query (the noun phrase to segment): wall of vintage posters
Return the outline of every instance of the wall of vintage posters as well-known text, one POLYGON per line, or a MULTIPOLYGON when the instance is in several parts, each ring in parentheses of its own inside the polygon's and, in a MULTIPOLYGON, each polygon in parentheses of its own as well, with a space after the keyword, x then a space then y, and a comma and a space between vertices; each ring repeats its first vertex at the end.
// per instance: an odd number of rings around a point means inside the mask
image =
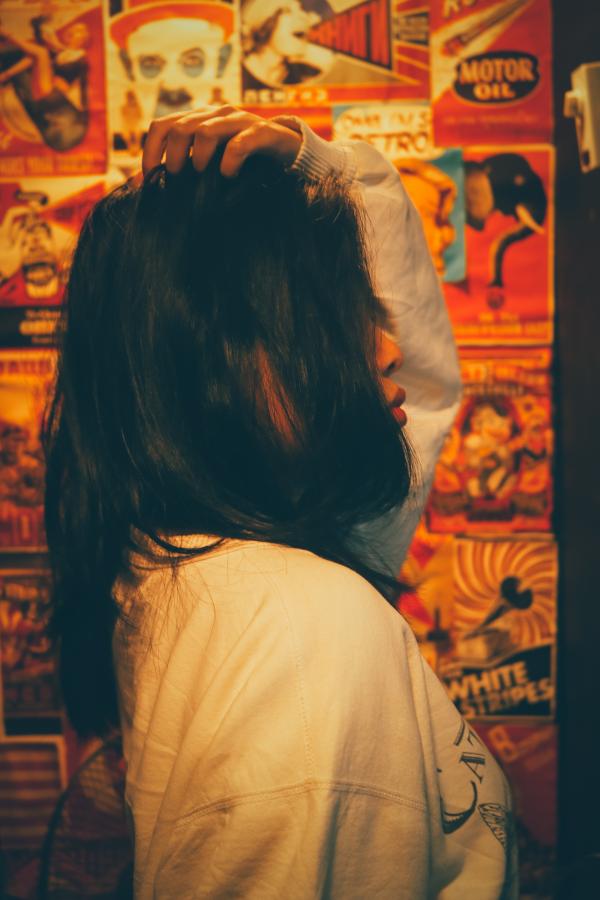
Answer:
POLYGON ((108 188, 138 170, 146 126, 152 117, 206 103, 240 102, 268 116, 290 111, 303 115, 321 136, 368 140, 393 161, 420 213, 459 345, 464 384, 462 407, 440 459, 430 500, 400 576, 407 587, 396 604, 412 625, 424 653, 464 715, 472 719, 510 777, 515 791, 524 893, 548 897, 555 832, 556 727, 554 721, 557 557, 552 531, 553 152, 550 0, 285 0, 155 2, 83 0, 1 0, 0 7, 0 639, 2 666, 0 763, 14 790, 0 792, 0 843, 23 865, 38 846, 49 804, 65 781, 64 731, 52 657, 44 631, 48 592, 42 517, 43 462, 39 442, 41 416, 54 365, 53 334, 74 241, 88 209, 108 188), (15 800, 25 788, 27 765, 40 769, 40 803, 27 819, 15 818, 15 800))

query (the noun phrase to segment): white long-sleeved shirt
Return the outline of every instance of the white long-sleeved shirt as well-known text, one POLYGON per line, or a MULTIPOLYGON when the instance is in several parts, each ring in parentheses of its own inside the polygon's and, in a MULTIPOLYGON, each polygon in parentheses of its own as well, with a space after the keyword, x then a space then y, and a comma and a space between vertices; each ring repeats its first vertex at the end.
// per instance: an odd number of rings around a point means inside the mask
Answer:
MULTIPOLYGON (((118 594, 130 617, 116 625, 114 646, 127 768, 126 794, 135 834, 135 898, 248 898, 252 900, 327 898, 342 900, 441 897, 480 900, 515 896, 509 793, 499 769, 421 658, 412 633, 400 615, 358 574, 305 551, 249 541, 229 541, 217 550, 180 566, 175 581, 168 566, 142 569, 136 590, 121 587, 118 594)), ((423 475, 410 509, 393 513, 376 530, 382 553, 398 562, 410 539, 444 434, 450 424, 458 395, 458 375, 450 329, 416 214, 392 168, 371 148, 363 144, 326 145, 305 129, 303 148, 296 165, 310 178, 341 167, 368 210, 378 289, 391 308, 406 360, 399 379, 408 386, 411 435, 423 475)))

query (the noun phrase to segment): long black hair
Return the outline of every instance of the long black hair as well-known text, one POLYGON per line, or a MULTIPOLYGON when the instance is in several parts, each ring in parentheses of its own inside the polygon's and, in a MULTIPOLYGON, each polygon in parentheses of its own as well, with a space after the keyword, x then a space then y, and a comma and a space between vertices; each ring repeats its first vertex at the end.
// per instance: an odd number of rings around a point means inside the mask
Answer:
POLYGON ((249 158, 237 179, 222 178, 216 158, 201 176, 190 165, 176 177, 156 168, 141 185, 124 184, 98 203, 83 226, 71 268, 62 325, 57 384, 45 426, 47 464, 46 525, 53 577, 54 632, 59 641, 63 691, 68 714, 80 734, 102 734, 118 722, 110 641, 119 610, 112 594, 116 580, 130 574, 130 553, 153 544, 167 550, 175 565, 181 557, 209 552, 214 543, 196 548, 169 540, 182 533, 257 540, 303 548, 356 569, 383 591, 393 592, 393 577, 370 569, 356 549, 353 528, 378 516, 406 499, 410 482, 410 453, 401 431, 385 404, 375 363, 375 328, 383 313, 369 276, 359 216, 346 188, 332 179, 313 186, 265 158, 249 158))

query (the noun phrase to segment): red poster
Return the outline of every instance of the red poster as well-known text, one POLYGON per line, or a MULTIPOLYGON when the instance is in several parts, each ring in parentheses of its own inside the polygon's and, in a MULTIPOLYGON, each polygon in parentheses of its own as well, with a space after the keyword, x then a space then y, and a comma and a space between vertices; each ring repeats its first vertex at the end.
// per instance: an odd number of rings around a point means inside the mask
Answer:
POLYGON ((272 103, 284 105, 313 105, 364 100, 399 99, 426 99, 429 95, 429 12, 422 0, 291 0, 283 8, 279 0, 241 0, 242 86, 244 103, 272 103))
POLYGON ((476 730, 501 765, 510 783, 513 796, 519 852, 521 896, 551 898, 554 894, 554 861, 557 830, 557 728, 550 724, 527 725, 506 722, 501 724, 476 724, 476 730))
POLYGON ((29 727, 35 731, 35 718, 51 716, 60 716, 60 703, 55 668, 55 653, 46 631, 50 609, 49 604, 50 585, 48 572, 33 570, 0 570, 0 645, 2 669, 2 695, 5 719, 27 718, 29 727))
POLYGON ((546 531, 551 529, 553 434, 551 424, 550 350, 473 349, 462 352, 463 402, 439 460, 427 510, 428 527, 433 531, 452 533, 506 533, 524 531, 546 531))
POLYGON ((332 136, 332 113, 330 107, 320 106, 312 107, 308 106, 296 107, 285 107, 269 106, 268 109, 260 106, 255 106, 245 105, 244 109, 257 115, 270 118, 283 115, 290 115, 297 116, 303 119, 315 133, 326 140, 331 140, 332 136))
POLYGON ((434 108, 434 128, 436 141, 440 146, 480 143, 550 142, 552 137, 551 0, 431 0, 432 99, 434 108))
POLYGON ((2 20, 0 30, 0 175, 6 177, 73 175, 104 172, 106 168, 107 149, 103 6, 100 0, 59 0, 51 5, 43 2, 24 3, 19 0, 7 0, 2 5, 2 20))
POLYGON ((52 351, 34 350, 1 350, 0 355, 0 550, 43 550, 45 543, 43 521, 44 466, 40 438, 42 418, 54 370, 54 355, 52 351))
POLYGON ((445 285, 445 293, 458 344, 551 344, 553 332, 553 152, 551 147, 468 148, 465 152, 465 173, 467 277, 464 281, 445 285))

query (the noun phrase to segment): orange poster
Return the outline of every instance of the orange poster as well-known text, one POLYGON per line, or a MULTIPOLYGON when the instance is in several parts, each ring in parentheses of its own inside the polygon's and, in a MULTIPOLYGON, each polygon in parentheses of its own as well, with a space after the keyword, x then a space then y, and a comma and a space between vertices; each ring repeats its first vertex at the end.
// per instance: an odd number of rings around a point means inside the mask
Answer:
POLYGON ((103 6, 101 0, 59 0, 52 4, 41 2, 24 3, 19 0, 6 0, 2 4, 2 19, 0 25, 0 176, 9 177, 91 174, 105 172, 107 159, 106 106, 104 51, 103 6))
POLYGON ((549 142, 552 138, 551 0, 431 0, 431 32, 432 98, 434 110, 434 127, 436 142, 442 146, 479 143, 549 142))
POLYGON ((515 146, 470 148, 464 151, 465 177, 467 274, 463 281, 445 285, 445 295, 458 344, 551 344, 553 332, 553 197, 554 156, 552 147, 515 146))
POLYGON ((439 460, 427 509, 427 524, 432 531, 451 533, 507 533, 521 531, 548 531, 551 527, 552 497, 552 453, 553 437, 551 421, 550 349, 519 350, 514 348, 478 349, 473 348, 462 352, 463 401, 439 460))
POLYGON ((0 350, 0 551, 43 550, 45 543, 43 520, 44 464, 40 438, 42 419, 47 400, 48 390, 53 378, 55 359, 53 351, 35 350, 0 350))
POLYGON ((291 0, 283 6, 276 0, 241 0, 242 82, 244 103, 273 103, 283 105, 308 105, 401 98, 426 99, 429 95, 429 9, 421 0, 291 0))

